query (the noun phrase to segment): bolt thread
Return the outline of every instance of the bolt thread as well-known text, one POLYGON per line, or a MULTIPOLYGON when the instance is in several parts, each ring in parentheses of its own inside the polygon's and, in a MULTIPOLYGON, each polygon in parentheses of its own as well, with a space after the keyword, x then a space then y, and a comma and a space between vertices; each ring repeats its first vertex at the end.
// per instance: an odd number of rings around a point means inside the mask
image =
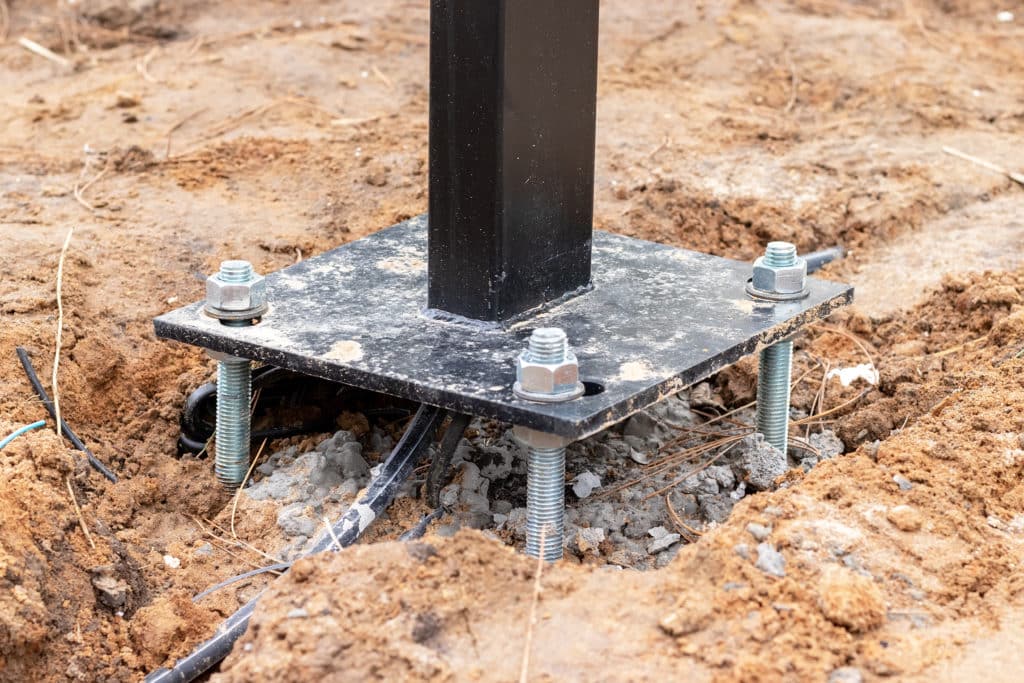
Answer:
POLYGON ((568 343, 566 333, 561 328, 538 328, 533 331, 529 340, 528 350, 531 361, 536 363, 557 364, 565 360, 568 352, 568 343))
POLYGON ((217 405, 215 455, 215 474, 218 481, 229 490, 236 490, 243 482, 249 465, 250 439, 251 366, 248 360, 228 360, 218 362, 217 405))
POLYGON ((526 554, 536 558, 540 557, 549 562, 560 560, 563 554, 565 477, 565 447, 549 449, 532 448, 529 452, 527 488, 527 531, 526 554))
POLYGON ((769 242, 767 246, 763 262, 766 266, 775 267, 788 267, 796 264, 797 254, 797 250, 794 244, 786 242, 769 242))
POLYGON ((790 385, 792 358, 792 341, 783 341, 761 351, 759 359, 759 368, 757 392, 756 426, 767 442, 785 454, 788 446, 788 432, 790 397, 790 385))
POLYGON ((238 260, 229 260, 221 263, 220 270, 217 277, 224 282, 231 283, 242 283, 247 282, 254 277, 254 270, 252 264, 246 261, 238 260))

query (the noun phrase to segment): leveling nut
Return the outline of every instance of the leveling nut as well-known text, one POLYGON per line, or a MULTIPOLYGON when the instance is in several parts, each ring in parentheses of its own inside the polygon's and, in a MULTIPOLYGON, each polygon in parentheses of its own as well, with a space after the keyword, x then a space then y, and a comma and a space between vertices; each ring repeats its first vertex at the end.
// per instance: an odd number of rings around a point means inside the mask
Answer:
POLYGON ((564 448, 574 441, 570 438, 552 434, 517 425, 513 427, 513 436, 523 445, 531 449, 536 449, 547 450, 551 449, 564 448))

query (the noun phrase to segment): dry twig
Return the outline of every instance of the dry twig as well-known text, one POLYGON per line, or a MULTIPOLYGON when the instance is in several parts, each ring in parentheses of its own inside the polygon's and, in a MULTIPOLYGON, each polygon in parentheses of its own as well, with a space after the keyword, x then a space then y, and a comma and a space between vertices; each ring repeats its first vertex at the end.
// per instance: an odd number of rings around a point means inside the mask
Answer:
POLYGON ((177 122, 168 129, 166 135, 165 160, 170 158, 171 140, 173 133, 191 120, 208 110, 208 107, 204 107, 195 111, 177 122))
POLYGON ((0 42, 5 41, 9 35, 10 19, 10 14, 7 0, 0 0, 0 42))
POLYGON ((797 101, 798 83, 798 78, 795 66, 790 56, 788 51, 783 53, 791 76, 791 94, 784 111, 787 113, 791 112, 797 101))
POLYGON ((26 49, 35 54, 65 67, 69 67, 71 63, 69 60, 55 53, 49 49, 23 36, 18 39, 18 43, 26 49))
POLYGON ((62 291, 64 263, 74 229, 70 228, 67 234, 59 257, 56 284, 56 297, 58 309, 58 315, 55 345, 55 351, 51 382, 53 394, 57 438, 63 440, 61 428, 62 424, 58 380, 58 375, 62 340, 63 314, 62 291))
POLYGON ((160 50, 158 47, 154 47, 142 58, 136 63, 136 69, 141 76, 148 82, 155 84, 159 84, 163 81, 152 76, 148 70, 149 63, 156 57, 160 50))
POLYGON ((281 560, 240 539, 235 542, 227 537, 228 531, 208 518, 203 518, 205 522, 210 525, 211 529, 206 528, 198 518, 191 516, 190 517, 205 534, 212 538, 240 549, 244 549, 271 561, 272 563, 276 563, 281 560), (218 530, 224 535, 218 535, 213 532, 212 527, 218 530))
POLYGON ((71 482, 70 475, 66 479, 66 485, 75 511, 81 528, 92 549, 96 549, 95 543, 87 527, 80 507, 77 501, 71 482))
POLYGON ((1002 175, 1014 182, 1020 185, 1024 186, 1024 174, 1013 172, 1003 167, 978 157, 972 156, 954 148, 946 146, 942 148, 944 153, 954 156, 1002 175))
POLYGON ((238 540, 237 534, 235 528, 235 520, 238 502, 241 494, 252 473, 255 466, 259 459, 268 440, 265 437, 255 456, 252 460, 243 481, 235 493, 233 497, 232 507, 230 519, 230 528, 231 534, 234 539, 238 540))
POLYGON ((543 552, 548 529, 546 525, 541 530, 539 542, 540 553, 538 551, 537 565, 535 573, 533 592, 521 665, 519 683, 527 683, 528 679, 529 663, 537 615, 537 611, 541 589, 541 578, 544 565, 543 552))
POLYGON ((106 166, 101 170, 90 180, 80 186, 76 183, 73 187, 73 196, 81 205, 91 212, 95 212, 96 208, 84 199, 84 192, 99 180, 107 173, 109 166, 106 166))

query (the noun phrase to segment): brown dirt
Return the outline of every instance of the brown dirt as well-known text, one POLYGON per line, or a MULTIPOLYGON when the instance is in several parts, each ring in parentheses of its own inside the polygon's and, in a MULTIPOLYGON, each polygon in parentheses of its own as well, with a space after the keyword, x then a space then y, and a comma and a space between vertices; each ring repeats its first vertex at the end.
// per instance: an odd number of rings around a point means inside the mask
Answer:
MULTIPOLYGON (((76 228, 65 269, 61 394, 64 416, 123 481, 108 485, 47 430, 24 435, 0 453, 0 680, 131 680, 187 651, 262 583, 242 584, 194 607, 187 596, 264 559, 203 521, 224 523, 226 503, 206 462, 172 458, 181 401, 212 372, 201 353, 154 339, 150 318, 201 296, 202 279, 224 256, 247 258, 267 272, 425 210, 427 2, 89 2, 10 2, 9 38, 0 44, 0 130, 0 435, 43 416, 14 358, 15 345, 27 346, 43 378, 50 376, 55 324, 54 278, 60 246, 69 227, 76 228), (13 40, 23 34, 65 55, 73 64, 63 68, 26 51, 13 40), (122 589, 123 605, 104 605, 93 583, 122 589), (67 487, 70 481, 96 548, 83 535, 67 487), (73 192, 105 171, 77 200, 73 192)), ((546 571, 531 666, 534 678, 808 680, 851 662, 868 674, 950 680, 1013 669, 1022 597, 1022 373, 1024 273, 951 274, 912 312, 869 308, 844 314, 801 340, 797 371, 874 359, 883 375, 880 386, 831 419, 853 454, 789 477, 786 489, 745 499, 727 523, 704 536, 663 571, 640 574, 566 565, 546 571), (749 521, 773 525, 771 539, 787 559, 785 579, 771 578, 735 553, 749 521), (900 492, 896 473, 914 484, 900 492)), ((769 238, 791 239, 804 250, 843 242, 854 253, 829 272, 855 281, 875 263, 900 265, 879 253, 941 221, 1009 220, 1017 186, 940 152, 944 144, 1011 166, 1023 126, 1020 28, 993 20, 1001 5, 976 1, 852 3, 834 0, 686 3, 603 2, 596 222, 605 229, 749 260, 769 238)), ((331 670, 340 679, 516 679, 536 567, 492 540, 466 533, 451 541, 427 540, 436 557, 384 542, 301 564, 258 612, 248 654, 234 654, 221 677, 306 680, 331 670)), ((750 396, 754 367, 749 360, 719 378, 717 391, 732 405, 750 396)), ((239 538, 269 551, 272 520, 256 514, 239 521, 239 538)), ((808 410, 821 385, 819 369, 798 387, 795 403, 808 410)), ((371 539, 391 538, 422 510, 409 508, 371 539)), ((858 396, 828 383, 826 408, 858 396)), ((940 236, 921 250, 951 251, 940 236)))
MULTIPOLYGON (((743 499, 727 522, 684 549, 667 569, 641 574, 564 563, 545 570, 531 670, 537 680, 651 680, 666 676, 699 680, 821 680, 835 668, 854 664, 870 676, 910 676, 948 665, 962 647, 992 631, 1024 604, 1024 441, 1024 359, 1005 357, 1024 339, 1024 313, 1003 319, 977 350, 951 354, 965 369, 951 372, 950 396, 878 446, 821 464, 805 476, 794 472, 788 488, 743 499), (755 568, 757 541, 744 529, 751 521, 773 528, 768 541, 785 556, 786 577, 778 579, 755 568), (901 474, 913 487, 903 492, 893 478, 901 474), (736 550, 746 543, 749 560, 736 550)), ((299 571, 276 583, 258 609, 243 652, 237 649, 216 681, 317 679, 333 672, 334 680, 511 680, 518 676, 537 566, 478 534, 463 533, 453 540, 431 538, 419 545, 377 544, 336 556, 303 561, 299 571)), ((917 313, 941 310, 949 294, 938 291, 917 313)), ((1023 271, 991 285, 1024 291, 1023 271)), ((991 292, 983 276, 968 285, 991 292)))

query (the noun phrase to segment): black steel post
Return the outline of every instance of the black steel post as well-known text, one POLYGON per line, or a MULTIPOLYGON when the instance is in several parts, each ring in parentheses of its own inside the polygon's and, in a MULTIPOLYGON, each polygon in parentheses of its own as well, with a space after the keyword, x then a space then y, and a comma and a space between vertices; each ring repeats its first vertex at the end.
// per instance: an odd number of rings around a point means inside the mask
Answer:
POLYGON ((598 0, 432 0, 430 57, 429 308, 477 320, 504 321, 584 287, 590 283, 597 66, 598 0))

